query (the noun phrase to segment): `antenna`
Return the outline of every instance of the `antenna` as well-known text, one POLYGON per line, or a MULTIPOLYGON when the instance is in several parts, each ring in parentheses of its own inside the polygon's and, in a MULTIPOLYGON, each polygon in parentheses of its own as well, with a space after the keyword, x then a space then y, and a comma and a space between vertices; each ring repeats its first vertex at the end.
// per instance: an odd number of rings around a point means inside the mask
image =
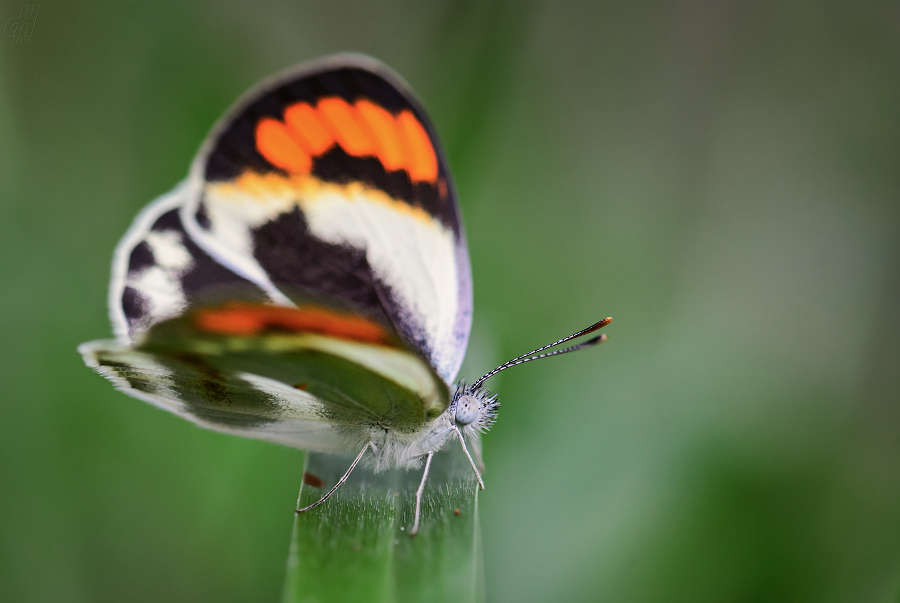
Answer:
POLYGON ((591 326, 562 339, 534 350, 511 360, 501 365, 483 376, 473 384, 472 389, 477 388, 481 383, 500 372, 514 366, 539 359, 572 352, 601 343, 607 339, 606 334, 602 334, 587 341, 565 348, 541 354, 537 353, 588 334, 603 328, 613 320, 610 316, 591 326))

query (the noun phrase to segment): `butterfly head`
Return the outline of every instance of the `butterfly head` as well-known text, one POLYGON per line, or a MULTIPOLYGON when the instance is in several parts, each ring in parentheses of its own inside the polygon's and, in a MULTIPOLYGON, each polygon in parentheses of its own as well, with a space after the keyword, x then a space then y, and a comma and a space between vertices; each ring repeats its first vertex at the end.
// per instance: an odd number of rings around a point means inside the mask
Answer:
POLYGON ((489 429, 495 421, 499 405, 496 394, 492 393, 480 384, 469 386, 464 382, 460 382, 452 399, 450 409, 451 419, 456 426, 467 431, 483 433, 489 429))

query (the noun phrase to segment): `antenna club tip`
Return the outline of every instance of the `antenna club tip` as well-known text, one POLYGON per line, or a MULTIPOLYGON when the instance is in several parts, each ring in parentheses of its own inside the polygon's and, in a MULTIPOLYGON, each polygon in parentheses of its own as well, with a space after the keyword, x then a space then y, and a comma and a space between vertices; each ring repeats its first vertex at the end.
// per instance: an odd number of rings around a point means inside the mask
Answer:
POLYGON ((609 324, 613 321, 612 317, 607 317, 601 321, 600 322, 601 327, 609 324))
POLYGON ((604 319, 598 322, 584 331, 582 335, 590 333, 600 329, 608 325, 612 320, 611 316, 604 319))

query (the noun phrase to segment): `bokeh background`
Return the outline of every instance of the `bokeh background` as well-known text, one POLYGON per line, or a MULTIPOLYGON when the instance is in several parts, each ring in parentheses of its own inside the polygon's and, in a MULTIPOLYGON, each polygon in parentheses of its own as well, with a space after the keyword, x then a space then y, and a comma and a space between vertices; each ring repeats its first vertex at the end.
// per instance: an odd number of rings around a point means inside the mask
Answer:
MULTIPOLYGON (((0 594, 3 601, 276 601, 280 592, 303 456, 299 451, 207 432, 116 392, 81 364, 76 344, 109 335, 105 301, 111 251, 139 208, 180 181, 208 128, 242 91, 267 75, 301 61, 344 49, 370 53, 394 67, 413 85, 434 119, 449 154, 467 224, 475 281, 475 326, 466 376, 611 314, 610 340, 599 349, 506 372, 494 382, 504 401, 498 426, 485 438, 488 488, 480 498, 490 601, 898 601, 900 590, 900 9, 894 1, 477 2, 42 2, 30 43, 0 38, 0 594)), ((19 16, 20 3, 0 3, 0 21, 19 16)))

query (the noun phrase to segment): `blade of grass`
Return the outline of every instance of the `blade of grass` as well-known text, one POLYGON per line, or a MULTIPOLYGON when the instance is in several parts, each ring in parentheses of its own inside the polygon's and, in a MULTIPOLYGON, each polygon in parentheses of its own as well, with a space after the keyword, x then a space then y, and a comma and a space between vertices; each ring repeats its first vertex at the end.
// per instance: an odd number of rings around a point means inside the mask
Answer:
MULTIPOLYGON (((421 470, 398 470, 375 474, 360 465, 333 497, 317 508, 296 517, 288 560, 283 603, 371 601, 381 603, 401 603, 419 601, 459 603, 484 600, 483 568, 477 500, 477 485, 467 460, 457 445, 435 455, 423 498, 420 531, 414 538, 408 537, 414 515, 415 491, 421 477, 421 470)), ((298 505, 303 506, 313 503, 326 492, 346 470, 350 461, 340 457, 308 453, 305 471, 325 483, 322 488, 301 485, 298 505)))

